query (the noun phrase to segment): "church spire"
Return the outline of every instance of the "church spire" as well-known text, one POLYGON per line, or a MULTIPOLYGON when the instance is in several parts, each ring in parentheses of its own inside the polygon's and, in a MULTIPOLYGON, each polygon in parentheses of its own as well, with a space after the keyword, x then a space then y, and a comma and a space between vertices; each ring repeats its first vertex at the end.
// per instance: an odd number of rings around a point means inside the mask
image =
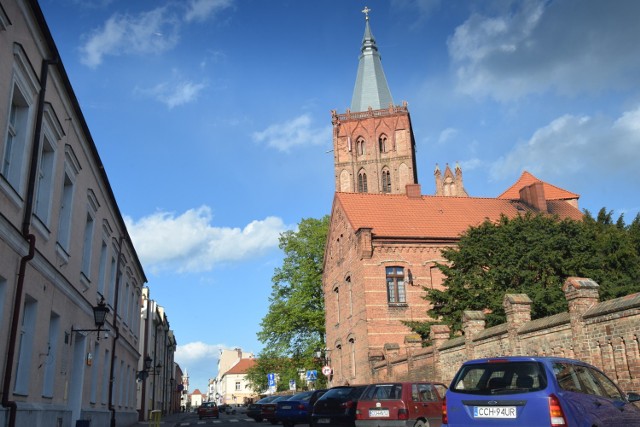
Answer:
POLYGON ((385 109, 394 103, 384 73, 381 62, 381 58, 374 38, 371 32, 369 21, 369 13, 371 10, 366 6, 362 12, 365 14, 365 30, 361 50, 356 80, 351 105, 351 111, 356 112, 367 111, 370 107, 375 110, 385 109))

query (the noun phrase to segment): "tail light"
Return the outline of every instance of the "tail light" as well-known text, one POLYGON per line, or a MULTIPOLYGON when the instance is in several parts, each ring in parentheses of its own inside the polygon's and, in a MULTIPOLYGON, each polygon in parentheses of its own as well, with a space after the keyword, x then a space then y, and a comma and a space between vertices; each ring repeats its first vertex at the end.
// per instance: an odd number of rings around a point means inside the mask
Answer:
POLYGON ((407 409, 403 408, 400 408, 398 411, 398 420, 407 420, 409 419, 409 415, 407 409))
POLYGON ((355 414, 355 418, 358 419, 363 419, 362 412, 361 413, 360 409, 356 409, 355 414))
POLYGON ((346 411, 354 406, 354 403, 351 399, 340 404, 340 407, 345 409, 346 411))
POLYGON ((299 410, 304 410, 305 408, 304 404, 299 404, 298 407, 299 410))
POLYGON ((442 400, 442 424, 448 424, 448 417, 446 403, 446 395, 442 400))
POLYGON ((551 422, 551 427, 558 427, 567 426, 567 422, 562 409, 558 398, 552 393, 549 397, 549 411, 551 422))

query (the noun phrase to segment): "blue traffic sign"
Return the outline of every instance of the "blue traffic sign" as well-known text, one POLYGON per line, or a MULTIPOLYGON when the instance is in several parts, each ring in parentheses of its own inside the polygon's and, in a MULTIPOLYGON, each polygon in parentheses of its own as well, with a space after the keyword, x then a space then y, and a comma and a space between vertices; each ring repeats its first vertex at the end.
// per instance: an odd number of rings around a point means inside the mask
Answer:
POLYGON ((307 382, 308 381, 316 381, 317 379, 317 370, 307 370, 306 375, 307 382))
POLYGON ((267 375, 268 379, 268 386, 271 387, 275 387, 276 385, 275 373, 270 373, 267 375))

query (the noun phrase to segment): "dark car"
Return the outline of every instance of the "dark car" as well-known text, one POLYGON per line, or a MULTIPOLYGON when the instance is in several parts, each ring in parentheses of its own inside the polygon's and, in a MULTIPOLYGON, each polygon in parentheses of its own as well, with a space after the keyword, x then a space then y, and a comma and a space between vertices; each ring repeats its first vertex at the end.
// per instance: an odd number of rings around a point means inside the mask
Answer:
POLYGON ((276 412, 277 402, 284 401, 292 397, 292 395, 282 395, 277 397, 269 402, 262 404, 261 411, 261 415, 264 420, 268 420, 272 424, 276 424, 280 421, 276 417, 276 412))
POLYGON ((472 360, 462 364, 454 378, 445 397, 442 410, 443 427, 502 426, 535 427, 542 426, 587 426, 591 427, 640 426, 640 409, 630 402, 640 401, 640 395, 635 393, 624 394, 616 384, 597 368, 579 360, 553 357, 535 357, 513 356, 472 360))
POLYGON ((209 417, 219 418, 219 408, 215 402, 203 402, 201 406, 197 409, 197 413, 200 420, 204 418, 209 417))
POLYGON ((273 395, 263 398, 249 405, 247 409, 247 416, 253 419, 258 422, 263 422, 262 411, 262 404, 268 403, 277 398, 279 396, 273 395))
POLYGON ((310 426, 314 427, 331 426, 344 426, 355 427, 355 415, 357 403, 367 385, 339 386, 330 389, 317 400, 313 408, 311 419, 310 426))
POLYGON ((440 427, 441 419, 442 401, 447 388, 444 384, 429 382, 414 381, 410 382, 395 382, 372 384, 365 389, 357 404, 355 426, 360 427, 377 427, 381 426, 390 427, 440 427))
POLYGON ((324 389, 320 389, 298 393, 287 400, 277 402, 276 413, 276 419, 282 423, 284 427, 292 427, 298 424, 306 424, 310 423, 311 413, 314 403, 328 390, 324 389))

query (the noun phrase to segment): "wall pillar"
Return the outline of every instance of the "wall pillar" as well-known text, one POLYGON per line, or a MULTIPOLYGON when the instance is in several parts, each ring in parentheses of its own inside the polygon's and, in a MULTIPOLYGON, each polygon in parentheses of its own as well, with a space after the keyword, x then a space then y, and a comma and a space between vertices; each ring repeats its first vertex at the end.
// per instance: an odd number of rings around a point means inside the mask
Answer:
POLYGON ((573 339, 575 346, 574 354, 576 358, 591 363, 593 362, 589 351, 588 338, 584 331, 585 329, 583 315, 588 310, 599 302, 599 293, 598 291, 599 285, 594 281, 588 278, 568 277, 563 286, 563 291, 568 302, 570 321, 573 339))
POLYGON ((475 336, 484 330, 486 322, 485 319, 485 314, 481 311, 464 311, 462 318, 463 328, 465 340, 465 348, 467 360, 475 358, 474 344, 473 340, 475 336))
POLYGON ((519 338, 518 331, 522 326, 531 320, 531 308, 532 300, 525 294, 506 294, 503 303, 506 316, 508 337, 509 337, 509 347, 510 355, 520 355, 523 353, 519 338))

